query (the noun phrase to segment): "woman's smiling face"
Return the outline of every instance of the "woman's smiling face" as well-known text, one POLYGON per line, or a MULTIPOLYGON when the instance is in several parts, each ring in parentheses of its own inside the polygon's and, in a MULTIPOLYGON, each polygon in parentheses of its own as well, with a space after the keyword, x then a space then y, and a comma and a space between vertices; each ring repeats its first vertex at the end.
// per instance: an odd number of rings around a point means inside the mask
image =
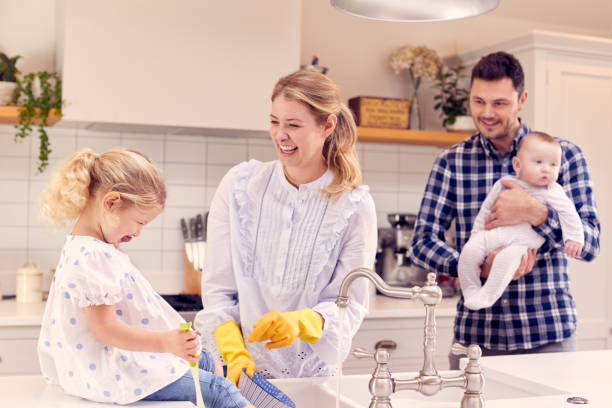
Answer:
POLYGON ((324 173, 326 168, 322 153, 325 138, 332 132, 335 125, 335 119, 330 129, 328 117, 327 123, 318 123, 315 117, 308 107, 304 104, 281 94, 272 101, 272 107, 270 117, 270 135, 274 143, 278 158, 284 166, 289 177, 304 182, 312 181, 324 173), (313 180, 308 179, 317 175, 313 180))

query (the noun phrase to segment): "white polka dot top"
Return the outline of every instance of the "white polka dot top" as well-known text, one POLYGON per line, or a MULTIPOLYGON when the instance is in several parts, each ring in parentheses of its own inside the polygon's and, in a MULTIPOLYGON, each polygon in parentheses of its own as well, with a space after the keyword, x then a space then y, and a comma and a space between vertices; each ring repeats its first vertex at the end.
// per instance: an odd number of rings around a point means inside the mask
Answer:
POLYGON ((89 329, 83 307, 95 305, 115 305, 117 319, 139 329, 154 331, 175 330, 184 319, 156 293, 149 283, 131 263, 128 256, 111 245, 91 237, 69 235, 63 248, 58 266, 50 289, 38 344, 38 351, 42 374, 49 383, 59 384, 66 393, 95 401, 125 404, 139 400, 181 377, 188 369, 188 364, 182 359, 168 353, 159 353, 127 351, 106 345, 97 340, 89 329))

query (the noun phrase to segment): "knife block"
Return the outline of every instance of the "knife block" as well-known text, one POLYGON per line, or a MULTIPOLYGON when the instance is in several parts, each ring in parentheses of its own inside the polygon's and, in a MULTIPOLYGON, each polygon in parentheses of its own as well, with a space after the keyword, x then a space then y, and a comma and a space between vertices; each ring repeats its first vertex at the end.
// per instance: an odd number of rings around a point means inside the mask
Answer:
POLYGON ((184 263, 185 281, 185 287, 184 294, 188 294, 201 295, 201 279, 202 275, 201 271, 195 269, 192 263, 188 259, 185 250, 183 252, 184 263))

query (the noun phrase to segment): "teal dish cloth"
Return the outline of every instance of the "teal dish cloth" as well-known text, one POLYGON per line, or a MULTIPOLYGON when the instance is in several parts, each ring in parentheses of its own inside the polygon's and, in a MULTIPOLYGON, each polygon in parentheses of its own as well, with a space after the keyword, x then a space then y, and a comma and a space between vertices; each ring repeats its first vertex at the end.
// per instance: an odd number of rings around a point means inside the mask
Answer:
POLYGON ((294 402, 285 394, 279 389, 273 385, 268 381, 256 373, 250 378, 243 369, 238 384, 241 394, 252 404, 257 408, 295 408, 296 406, 294 402))

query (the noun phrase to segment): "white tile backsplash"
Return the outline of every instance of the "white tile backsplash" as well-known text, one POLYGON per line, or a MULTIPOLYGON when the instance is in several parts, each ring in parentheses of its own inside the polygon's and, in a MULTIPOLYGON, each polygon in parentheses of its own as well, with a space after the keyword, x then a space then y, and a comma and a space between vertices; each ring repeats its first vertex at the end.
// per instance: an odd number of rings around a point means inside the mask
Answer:
POLYGON ((431 168, 434 161, 435 156, 431 154, 424 154, 417 152, 413 152, 411 151, 407 152, 401 151, 399 158, 400 167, 399 169, 401 173, 418 173, 429 174, 431 168))
POLYGON ((166 163, 164 166, 164 173, 167 184, 192 185, 206 185, 206 164, 198 164, 166 163))
MULTIPOLYGON (((218 186, 223 177, 234 165, 208 165, 207 168, 206 182, 207 186, 218 186)), ((239 163, 241 161, 237 161, 233 164, 239 163)))
POLYGON ((6 130, 0 130, 0 153, 3 157, 8 156, 27 157, 29 153, 31 138, 29 137, 24 140, 22 139, 15 144, 15 131, 10 128, 6 130))
MULTIPOLYGON (((77 149, 76 135, 74 130, 64 129, 64 131, 55 133, 47 132, 49 137, 51 151, 50 156, 51 159, 60 160, 60 161, 65 159, 77 149), (68 132, 72 132, 72 134, 66 133, 68 132)), ((30 136, 31 141, 30 148, 30 156, 38 159, 40 148, 40 144, 39 137, 37 132, 33 132, 30 136)))
POLYGON ((101 131, 102 135, 98 135, 94 132, 88 132, 87 135, 80 136, 80 133, 77 139, 77 149, 89 148, 98 153, 104 152, 104 151, 121 146, 121 138, 119 134, 105 134, 101 131))
POLYGON ((164 159, 164 139, 162 135, 136 134, 125 134, 121 133, 120 142, 121 147, 127 148, 139 151, 147 155, 150 160, 156 163, 162 163, 164 159))
POLYGON ((167 184, 167 195, 166 206, 185 206, 198 208, 203 208, 206 201, 206 187, 202 186, 176 185, 171 184, 167 184))
POLYGON ((6 156, 0 157, 0 179, 13 180, 27 180, 29 175, 29 166, 30 160, 26 157, 6 156))
POLYGON ((195 137, 190 137, 189 141, 185 141, 185 137, 179 138, 168 138, 166 142, 165 153, 165 160, 166 164, 174 162, 175 163, 189 163, 204 164, 206 156, 207 146, 206 142, 204 138, 200 141, 195 140, 195 137))
POLYGON ((25 226, 2 226, 0 236, 0 249, 20 250, 21 249, 28 248, 28 238, 27 240, 28 232, 28 228, 25 228, 25 226))
POLYGON ((4 203, 0 202, 0 225, 5 226, 23 226, 23 220, 28 218, 28 208, 26 205, 22 204, 4 203))
POLYGON ((244 161, 247 159, 247 144, 236 144, 214 143, 208 143, 207 160, 207 164, 221 164, 230 165, 244 161))
POLYGON ((365 172, 372 171, 376 171, 399 172, 399 151, 397 149, 377 150, 365 150, 363 156, 363 169, 365 172))
POLYGON ((399 188, 399 179, 400 181, 399 173, 395 172, 368 171, 368 172, 364 174, 363 180, 364 184, 366 184, 370 186, 371 191, 393 192, 397 192, 399 188))
MULTIPOLYGON (((7 203, 24 203, 28 201, 28 189, 29 187, 27 181, 23 180, 22 181, 6 179, 2 179, 0 176, 0 201, 7 203)), ((0 161, 4 159, 5 158, 0 158, 0 161)))
MULTIPOLYGON (((15 132, 12 126, 0 125, 0 291, 6 294, 15 293, 15 271, 27 260, 35 261, 44 272, 54 266, 70 225, 63 232, 53 232, 38 218, 38 199, 56 167, 78 148, 88 147, 99 153, 110 148, 121 146, 144 151, 163 172, 167 182, 168 196, 164 212, 142 231, 142 235, 125 246, 125 250, 155 288, 162 293, 178 293, 184 289, 183 244, 179 221, 181 217, 188 218, 207 211, 219 183, 228 170, 241 161, 253 158, 263 161, 274 160, 276 155, 272 141, 268 138, 257 137, 249 138, 126 133, 92 131, 74 126, 56 126, 49 129, 52 151, 49 169, 41 175, 36 174, 38 150, 38 136, 36 131, 20 145, 13 142, 15 132)), ((362 167, 364 182, 369 185, 376 205, 379 227, 388 227, 387 214, 397 212, 417 212, 430 168, 440 149, 434 147, 385 144, 358 143, 357 149, 362 167)))

